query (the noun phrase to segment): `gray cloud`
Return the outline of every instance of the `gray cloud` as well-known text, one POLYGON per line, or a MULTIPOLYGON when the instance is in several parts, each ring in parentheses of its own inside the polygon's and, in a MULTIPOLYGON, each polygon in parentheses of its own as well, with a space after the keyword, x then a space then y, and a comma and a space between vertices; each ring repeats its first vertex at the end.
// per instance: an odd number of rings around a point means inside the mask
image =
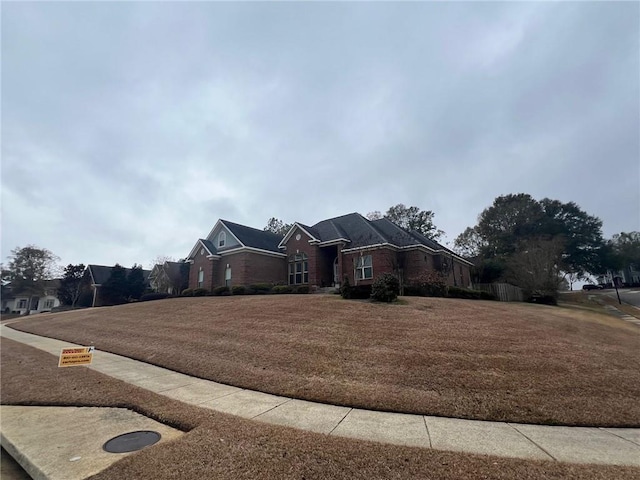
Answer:
POLYGON ((521 192, 575 202, 604 221, 606 235, 640 228, 640 88, 639 5, 635 3, 124 3, 9 3, 2 6, 2 257, 13 247, 34 243, 52 249, 65 262, 146 264, 159 253, 182 258, 220 217, 261 228, 271 216, 308 223, 353 211, 381 210, 400 202, 432 210, 450 240, 476 220, 476 216, 500 194, 521 192))

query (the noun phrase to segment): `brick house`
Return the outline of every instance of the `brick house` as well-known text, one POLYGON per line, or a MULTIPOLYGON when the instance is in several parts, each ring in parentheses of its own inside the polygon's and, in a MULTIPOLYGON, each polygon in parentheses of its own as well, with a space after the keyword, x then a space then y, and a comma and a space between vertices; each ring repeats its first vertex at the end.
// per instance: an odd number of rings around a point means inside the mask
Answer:
POLYGON ((318 222, 311 227, 296 221, 284 237, 222 220, 218 221, 207 238, 198 240, 187 258, 191 265, 189 287, 210 289, 224 285, 245 285, 255 283, 274 283, 320 287, 339 286, 347 277, 351 284, 369 284, 376 277, 384 273, 393 273, 406 282, 427 272, 438 271, 447 275, 449 284, 453 286, 469 287, 471 283, 469 268, 472 264, 433 240, 429 239, 417 232, 404 230, 387 219, 369 220, 356 212, 318 222))
POLYGON ((209 291, 220 286, 244 285, 262 283, 284 283, 286 276, 286 255, 277 247, 283 237, 270 232, 260 230, 220 219, 206 238, 198 240, 185 260, 190 263, 189 278, 189 288, 203 288, 209 291))

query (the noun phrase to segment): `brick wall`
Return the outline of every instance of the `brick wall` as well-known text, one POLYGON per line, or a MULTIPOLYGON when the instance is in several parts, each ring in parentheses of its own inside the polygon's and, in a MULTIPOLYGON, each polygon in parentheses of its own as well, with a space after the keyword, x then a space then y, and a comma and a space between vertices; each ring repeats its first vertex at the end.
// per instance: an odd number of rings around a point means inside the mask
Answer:
POLYGON ((214 278, 214 287, 225 285, 225 272, 228 265, 231 270, 231 286, 247 285, 259 283, 286 283, 287 280, 286 273, 287 266, 285 257, 276 257, 252 252, 244 251, 223 256, 219 260, 219 267, 216 275, 214 278))
POLYGON ((210 291, 215 287, 214 277, 217 272, 219 260, 207 258, 207 253, 205 249, 204 254, 200 254, 200 251, 197 252, 190 267, 189 276, 189 288, 193 289, 198 288, 198 277, 201 270, 204 272, 204 283, 201 288, 204 288, 210 291))

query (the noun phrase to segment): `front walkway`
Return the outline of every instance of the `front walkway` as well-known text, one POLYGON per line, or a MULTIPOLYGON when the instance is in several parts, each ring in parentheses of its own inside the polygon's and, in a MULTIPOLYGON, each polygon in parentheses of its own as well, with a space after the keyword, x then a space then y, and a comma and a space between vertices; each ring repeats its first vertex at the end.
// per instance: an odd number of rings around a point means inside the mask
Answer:
MULTIPOLYGON (((612 428, 545 426, 499 422, 480 421, 373 411, 311 402, 267 394, 200 379, 110 353, 98 351, 94 354, 93 364, 88 368, 182 402, 246 418, 325 434, 379 442, 436 449, 528 459, 554 460, 566 462, 640 466, 640 428, 612 428)), ((57 357, 62 347, 71 347, 75 344, 16 331, 2 324, 0 335, 45 351, 57 357)))

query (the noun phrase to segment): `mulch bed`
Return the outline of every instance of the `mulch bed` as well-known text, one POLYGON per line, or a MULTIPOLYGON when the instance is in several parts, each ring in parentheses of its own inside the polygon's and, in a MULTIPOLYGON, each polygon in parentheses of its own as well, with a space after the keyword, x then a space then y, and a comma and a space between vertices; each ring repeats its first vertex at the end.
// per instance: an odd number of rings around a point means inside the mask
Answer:
POLYGON ((473 419, 529 423, 604 426, 640 426, 640 328, 604 315, 548 306, 431 298, 404 298, 400 304, 377 304, 364 301, 348 301, 332 295, 280 295, 268 296, 181 298, 36 316, 11 324, 11 328, 87 345, 207 379, 274 394, 355 407, 473 419))
POLYGON ((471 479, 504 479, 538 480, 553 479, 640 480, 640 468, 566 464, 542 461, 532 461, 434 451, 425 449, 385 445, 317 434, 250 421, 184 404, 81 367, 58 369, 56 358, 44 352, 10 340, 2 339, 2 372, 0 398, 1 404, 92 406, 115 406, 128 408, 188 432, 179 440, 148 448, 123 459, 91 479, 96 480, 120 480, 126 478, 144 480, 257 479, 399 479, 412 478, 450 480, 471 479))

